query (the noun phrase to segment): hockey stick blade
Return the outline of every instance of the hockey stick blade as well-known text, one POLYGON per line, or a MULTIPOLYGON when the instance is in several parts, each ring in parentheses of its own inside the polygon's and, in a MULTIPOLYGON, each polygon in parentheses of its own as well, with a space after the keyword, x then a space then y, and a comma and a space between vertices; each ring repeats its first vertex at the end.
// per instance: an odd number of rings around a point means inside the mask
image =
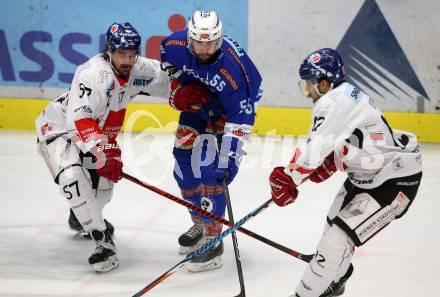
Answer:
POLYGON ((175 265, 160 276, 157 278, 152 282, 141 290, 134 294, 132 297, 138 297, 142 296, 149 291, 168 278, 173 275, 176 271, 172 271, 174 270, 181 267, 180 265, 181 265, 187 261, 189 261, 185 259, 175 265))
MULTIPOLYGON (((183 199, 173 195, 147 183, 143 182, 136 178, 124 172, 123 175, 124 178, 136 184, 160 195, 179 204, 197 212, 205 216, 215 220, 229 227, 234 226, 229 221, 223 218, 219 217, 196 206, 183 199)), ((243 227, 241 227, 236 230, 264 243, 289 255, 299 259, 305 262, 309 263, 313 257, 313 254, 303 254, 297 251, 291 249, 273 241, 249 230, 243 227)))
MULTIPOLYGON (((191 253, 184 259, 169 269, 164 273, 148 285, 141 290, 134 294, 133 297, 138 297, 142 296, 162 282, 175 273, 174 269, 177 267, 181 267, 188 262, 193 258, 201 255, 213 247, 227 236, 235 232, 238 228, 249 220, 254 217, 260 213, 272 203, 272 199, 270 199, 264 203, 244 217, 231 227, 224 231, 219 235, 200 247, 195 251, 191 253)), ((243 296, 241 291, 239 296, 243 296)))

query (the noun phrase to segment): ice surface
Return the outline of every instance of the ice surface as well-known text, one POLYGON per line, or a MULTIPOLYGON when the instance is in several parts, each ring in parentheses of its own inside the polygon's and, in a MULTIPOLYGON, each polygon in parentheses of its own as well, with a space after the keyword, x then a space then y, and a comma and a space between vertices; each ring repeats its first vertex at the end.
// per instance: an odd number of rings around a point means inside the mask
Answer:
MULTIPOLYGON (((94 249, 94 242, 74 238, 67 225, 68 203, 59 193, 37 151, 35 135, 31 133, 0 132, 0 296, 131 296, 183 258, 178 255, 177 237, 191 225, 187 212, 184 207, 124 179, 116 185, 113 199, 104 211, 105 215, 115 226, 115 239, 119 252, 120 268, 107 274, 96 274, 86 260, 94 249)), ((423 144, 424 174, 419 194, 409 212, 356 252, 354 259, 355 271, 348 284, 345 296, 368 297, 374 296, 401 297, 439 296, 437 282, 440 278, 440 226, 438 215, 440 208, 440 180, 438 176, 440 165, 440 145, 423 144)), ((309 183, 302 185, 297 203, 284 208, 273 205, 244 226, 249 229, 293 249, 307 254, 312 253, 320 237, 328 209, 344 179, 344 174, 337 174, 329 181, 320 185, 309 183)), ((305 267, 303 262, 245 235, 238 233, 239 247, 242 259, 247 297, 267 296, 285 297, 293 293, 305 267)), ((272 167, 283 164, 290 159, 294 144, 293 139, 269 137, 265 139, 253 138, 248 148, 248 158, 230 188, 235 220, 239 219, 270 198, 267 177, 272 167)), ((124 149, 125 170, 138 178, 179 196, 179 191, 172 177, 172 154, 173 136, 168 134, 135 134, 129 139, 128 135, 120 141, 124 149)), ((225 241, 224 267, 220 270, 196 274, 188 273, 184 267, 145 296, 208 296, 217 297, 234 296, 240 292, 230 236, 225 241)))

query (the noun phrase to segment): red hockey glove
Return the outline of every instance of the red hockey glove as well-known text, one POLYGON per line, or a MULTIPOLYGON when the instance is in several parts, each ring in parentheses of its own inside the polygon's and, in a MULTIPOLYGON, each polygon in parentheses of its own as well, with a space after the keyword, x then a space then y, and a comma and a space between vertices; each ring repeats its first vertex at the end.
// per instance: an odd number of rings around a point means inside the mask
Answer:
POLYGON ((104 154, 96 154, 103 158, 96 161, 101 162, 105 164, 100 168, 96 170, 99 176, 106 178, 110 180, 116 184, 122 177, 122 169, 123 165, 121 157, 121 151, 115 141, 110 141, 106 144, 102 144, 98 146, 98 151, 101 150, 104 154))
POLYGON ((309 178, 312 182, 319 183, 327 179, 337 171, 336 165, 334 159, 334 153, 332 152, 325 158, 322 164, 311 173, 309 178))
POLYGON ((272 200, 279 206, 285 206, 295 201, 298 195, 298 191, 296 185, 293 181, 291 177, 284 172, 284 167, 277 167, 273 169, 273 170, 269 178, 271 189, 272 200))
POLYGON ((198 112, 209 99, 209 92, 207 88, 199 82, 195 81, 191 82, 187 85, 183 85, 177 80, 173 80, 172 85, 172 91, 169 100, 169 104, 174 108, 180 111, 198 112))

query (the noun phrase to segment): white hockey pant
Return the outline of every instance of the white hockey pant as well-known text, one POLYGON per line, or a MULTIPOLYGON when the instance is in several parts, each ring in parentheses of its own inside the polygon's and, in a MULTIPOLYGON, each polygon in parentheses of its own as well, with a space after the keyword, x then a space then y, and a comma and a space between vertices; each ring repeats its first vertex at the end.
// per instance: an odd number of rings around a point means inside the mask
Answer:
POLYGON ((353 255, 354 249, 354 245, 350 237, 340 228, 334 224, 332 226, 328 225, 326 227, 323 235, 318 245, 316 254, 305 270, 301 280, 295 292, 301 297, 319 297, 331 283, 333 281, 337 282, 347 271, 353 255))
POLYGON ((94 189, 93 190, 89 172, 84 168, 80 166, 74 166, 65 169, 59 176, 60 193, 66 197, 70 204, 70 206, 81 225, 87 233, 93 230, 98 230, 102 231, 106 229, 106 226, 102 214, 103 207, 111 200, 113 189, 101 190, 94 189))
POLYGON ((97 187, 98 189, 93 188, 90 174, 81 164, 79 148, 75 145, 67 138, 60 136, 48 144, 44 141, 38 143, 38 151, 48 167, 51 174, 54 179, 58 178, 58 182, 61 194, 67 198, 74 213, 84 230, 88 232, 95 229, 100 231, 105 230, 106 226, 102 216, 102 211, 104 207, 110 200, 112 196, 113 183, 106 179, 101 178, 97 187))

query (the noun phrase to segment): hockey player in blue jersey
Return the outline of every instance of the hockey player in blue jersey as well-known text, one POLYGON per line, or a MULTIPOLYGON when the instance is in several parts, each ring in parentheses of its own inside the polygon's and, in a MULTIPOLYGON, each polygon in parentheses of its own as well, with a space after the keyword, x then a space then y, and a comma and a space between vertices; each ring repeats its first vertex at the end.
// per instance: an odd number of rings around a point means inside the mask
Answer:
MULTIPOLYGON (((196 11, 189 20, 187 29, 175 33, 164 39, 161 45, 161 57, 163 66, 169 73, 172 80, 172 92, 170 98, 170 105, 181 112, 173 153, 175 160, 174 176, 185 199, 198 206, 218 216, 224 216, 226 204, 223 185, 224 178, 228 184, 232 182, 237 173, 242 158, 245 153, 243 146, 245 140, 251 132, 255 119, 255 104, 260 97, 261 76, 249 57, 239 44, 223 34, 222 24, 217 13, 213 11, 196 11), (219 157, 216 156, 216 147, 219 151, 219 157)), ((194 224, 190 229, 179 237, 180 254, 188 253, 221 233, 222 224, 193 212, 191 216, 194 224)), ((188 267, 189 271, 196 272, 220 268, 222 264, 223 243, 221 243, 199 257, 194 257, 188 267)))

